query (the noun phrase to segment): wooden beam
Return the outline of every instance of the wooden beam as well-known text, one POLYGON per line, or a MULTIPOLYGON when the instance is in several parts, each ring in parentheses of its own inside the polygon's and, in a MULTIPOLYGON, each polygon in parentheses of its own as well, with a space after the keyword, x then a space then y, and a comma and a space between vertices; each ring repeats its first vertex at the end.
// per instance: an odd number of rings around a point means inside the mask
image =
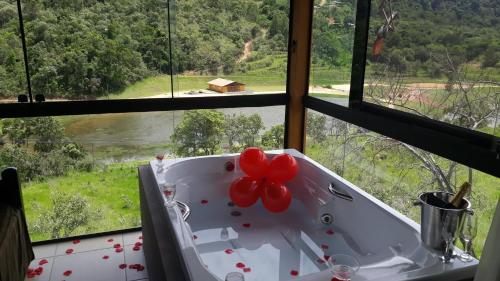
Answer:
POLYGON ((289 65, 288 71, 287 90, 289 97, 287 108, 286 147, 296 149, 302 152, 304 151, 305 137, 305 110, 303 98, 308 94, 311 45, 313 6, 313 0, 291 0, 290 40, 289 65))

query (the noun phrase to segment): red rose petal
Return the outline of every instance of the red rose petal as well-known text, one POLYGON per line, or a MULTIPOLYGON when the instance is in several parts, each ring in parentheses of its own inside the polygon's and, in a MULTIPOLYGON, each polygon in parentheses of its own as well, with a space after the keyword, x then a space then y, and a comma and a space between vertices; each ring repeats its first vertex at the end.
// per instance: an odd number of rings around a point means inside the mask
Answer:
POLYGON ((130 266, 129 264, 129 269, 133 269, 137 268, 137 264, 131 264, 130 266))
POLYGON ((33 278, 37 276, 34 272, 30 272, 32 273, 28 272, 27 275, 28 278, 33 278))
POLYGON ((64 272, 63 275, 66 276, 70 276, 72 274, 72 270, 68 270, 64 272))
POLYGON ((141 248, 138 246, 134 246, 133 249, 135 251, 139 251, 141 248))
POLYGON ((80 240, 76 239, 78 240, 73 240, 73 244, 79 244, 80 242, 80 240))
POLYGON ((122 252, 123 250, 123 248, 115 248, 115 252, 118 253, 122 252))
POLYGON ((47 259, 43 259, 41 260, 40 260, 38 264, 41 266, 48 263, 48 260, 47 259))
POLYGON ((140 246, 138 247, 142 246, 142 243, 141 242, 137 242, 133 245, 138 246, 140 246))
POLYGON ((328 255, 324 255, 324 260, 327 261, 329 261, 327 260, 331 257, 328 255))
POLYGON ((236 265, 237 268, 245 268, 245 264, 241 262, 238 262, 236 265))
POLYGON ((300 273, 296 270, 291 270, 290 273, 290 275, 294 276, 298 276, 299 274, 300 273))
POLYGON ((328 229, 326 232, 326 234, 331 235, 335 234, 333 233, 335 232, 331 229, 328 229))
POLYGON ((125 264, 120 264, 119 267, 120 269, 124 269, 128 266, 125 264))
POLYGON ((142 265, 139 265, 138 269, 137 267, 137 271, 142 271, 146 268, 142 265))
POLYGON ((243 271, 246 273, 251 272, 251 268, 247 267, 242 269, 244 270, 243 271))
POLYGON ((335 277, 334 277, 330 280, 333 281, 341 281, 343 280, 338 279, 335 277))
POLYGON ((115 240, 111 238, 107 240, 107 242, 111 242, 110 243, 114 241, 115 240))
POLYGON ((65 251, 66 254, 70 254, 74 252, 74 250, 70 248, 65 251))
POLYGON ((101 257, 106 260, 109 259, 109 256, 105 255, 106 256, 101 257))
POLYGON ((208 202, 208 200, 203 199, 202 201, 201 199, 201 204, 207 204, 208 202))
POLYGON ((27 273, 29 274, 34 273, 34 269, 30 268, 29 267, 27 273))
POLYGON ((118 242, 116 245, 115 243, 113 247, 116 248, 121 248, 121 246, 118 242))
POLYGON ((322 259, 318 258, 316 261, 320 264, 324 264, 326 262, 322 259))
POLYGON ((248 228, 252 227, 251 226, 251 224, 249 223, 245 223, 244 222, 243 227, 248 228))
POLYGON ((321 247, 324 251, 325 250, 329 249, 329 246, 325 244, 322 244, 321 247))
POLYGON ((43 267, 39 267, 35 269, 34 272, 36 275, 41 275, 43 272, 43 267))
POLYGON ((234 251, 231 249, 226 249, 224 252, 227 254, 232 254, 234 251))

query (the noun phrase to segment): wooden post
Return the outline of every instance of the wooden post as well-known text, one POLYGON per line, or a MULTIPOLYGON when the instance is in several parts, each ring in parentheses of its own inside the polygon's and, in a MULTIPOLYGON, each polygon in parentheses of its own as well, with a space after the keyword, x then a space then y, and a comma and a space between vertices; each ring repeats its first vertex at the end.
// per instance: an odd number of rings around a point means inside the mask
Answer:
POLYGON ((312 29, 313 4, 313 0, 291 0, 292 9, 290 25, 291 33, 289 63, 287 87, 287 91, 289 95, 289 101, 287 107, 287 123, 286 134, 287 138, 285 144, 287 148, 293 148, 303 152, 305 143, 305 110, 303 98, 308 94, 312 29))

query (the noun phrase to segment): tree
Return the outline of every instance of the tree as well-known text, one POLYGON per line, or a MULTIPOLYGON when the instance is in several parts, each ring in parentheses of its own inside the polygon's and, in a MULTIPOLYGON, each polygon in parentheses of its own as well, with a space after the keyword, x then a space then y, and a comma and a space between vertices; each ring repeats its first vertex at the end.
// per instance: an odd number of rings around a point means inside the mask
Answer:
POLYGON ((171 137, 174 152, 178 155, 183 156, 210 155, 215 153, 219 148, 223 134, 224 120, 224 114, 215 110, 194 110, 185 112, 182 121, 175 127, 174 132, 171 137))
POLYGON ((88 201, 83 197, 78 194, 71 195, 63 192, 53 192, 51 195, 52 207, 48 210, 40 215, 37 222, 39 228, 44 232, 50 232, 52 240, 53 239, 70 236, 77 228, 87 225, 91 220, 92 213, 88 201))
POLYGON ((284 147, 284 125, 280 124, 281 125, 276 125, 272 127, 262 135, 262 144, 265 149, 280 149, 284 147))
POLYGON ((320 143, 326 140, 327 136, 326 131, 326 116, 324 115, 316 114, 311 112, 307 114, 306 123, 306 134, 310 136, 315 142, 320 143))
POLYGON ((234 114, 225 116, 224 133, 227 137, 230 149, 233 152, 241 151, 243 149, 247 147, 258 146, 258 138, 262 129, 264 129, 264 124, 259 114, 253 114, 249 116, 246 116, 242 114, 238 115, 234 114))

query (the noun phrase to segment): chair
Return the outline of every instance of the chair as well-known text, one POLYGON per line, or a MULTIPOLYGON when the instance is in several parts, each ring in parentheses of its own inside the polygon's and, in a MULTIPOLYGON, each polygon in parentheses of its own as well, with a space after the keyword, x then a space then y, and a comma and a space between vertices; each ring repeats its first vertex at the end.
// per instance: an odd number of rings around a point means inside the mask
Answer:
POLYGON ((22 197, 22 193, 19 182, 16 168, 7 168, 1 172, 0 177, 0 271, 0 281, 20 281, 24 280, 30 262, 34 259, 34 255, 29 235, 24 212, 22 197))

